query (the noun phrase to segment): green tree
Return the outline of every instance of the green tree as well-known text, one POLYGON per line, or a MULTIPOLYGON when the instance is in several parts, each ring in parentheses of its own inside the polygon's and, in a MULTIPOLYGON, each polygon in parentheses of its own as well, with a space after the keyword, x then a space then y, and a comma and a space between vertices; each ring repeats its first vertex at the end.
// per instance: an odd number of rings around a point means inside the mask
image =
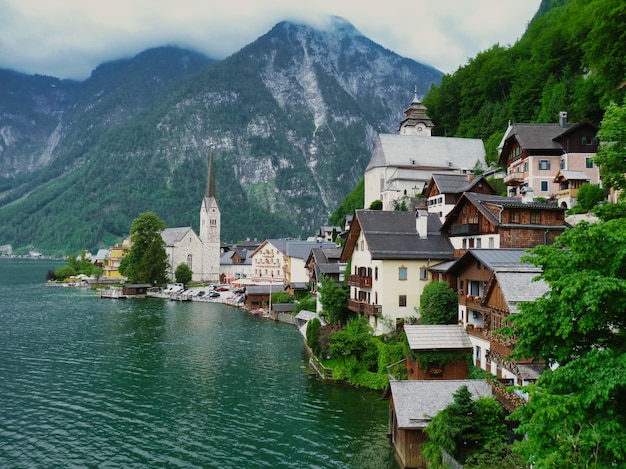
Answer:
POLYGON ((370 203, 369 209, 372 210, 382 210, 383 206, 383 203, 380 199, 376 199, 370 203))
POLYGON ((606 109, 598 135, 601 142, 602 142, 594 160, 599 167, 600 173, 605 187, 617 190, 626 188, 626 97, 624 97, 624 106, 619 106, 615 102, 611 102, 606 109))
POLYGON ((346 196, 342 203, 338 206, 329 218, 329 224, 335 226, 344 226, 346 217, 353 214, 355 210, 364 208, 364 178, 362 178, 352 192, 346 196))
POLYGON ((192 271, 186 263, 180 263, 175 270, 175 276, 176 282, 186 285, 192 280, 193 275, 192 271))
POLYGON ((74 267, 70 265, 65 265, 67 266, 62 266, 58 268, 54 271, 54 278, 57 280, 64 280, 70 277, 77 275, 77 271, 74 267))
POLYGON ((361 367, 375 371, 377 370, 378 362, 378 350, 370 327, 365 318, 354 318, 341 330, 332 334, 329 350, 330 356, 343 358, 344 362, 352 357, 361 367))
POLYGON ((551 246, 538 246, 530 251, 529 262, 542 267, 541 279, 550 287, 547 293, 534 301, 519 304, 519 313, 511 316, 506 332, 518 338, 512 357, 531 356, 557 367, 553 372, 548 367, 534 386, 528 387, 530 398, 526 406, 520 406, 512 416, 520 422, 518 432, 526 437, 516 445, 515 449, 536 467, 588 467, 599 468, 620 467, 626 464, 626 446, 622 440, 626 430, 626 323, 626 219, 620 218, 596 224, 582 223, 566 231, 551 246))
POLYGON ((458 295, 456 291, 449 287, 448 283, 443 281, 429 283, 425 286, 422 294, 419 311, 420 315, 420 324, 430 325, 441 324, 456 324, 458 313, 458 295))
POLYGON ((579 189, 576 197, 577 203, 583 210, 588 211, 592 210, 599 202, 605 199, 606 195, 604 190, 599 185, 591 184, 583 184, 579 189))
POLYGON ((306 338, 307 344, 312 351, 315 356, 319 356, 321 350, 320 341, 320 335, 321 323, 318 318, 314 318, 307 322, 306 334, 306 338))
POLYGON ((425 433, 428 438, 423 447, 423 454, 432 468, 442 468, 441 455, 441 448, 456 458, 459 462, 463 463, 484 452, 485 448, 499 448, 498 455, 493 458, 497 462, 507 440, 508 434, 500 404, 493 397, 482 397, 474 401, 468 387, 463 384, 453 395, 453 402, 444 409, 437 413, 425 429, 425 433))
POLYGON ((336 324, 345 324, 350 316, 350 312, 347 307, 347 303, 349 295, 349 290, 342 285, 336 282, 331 278, 326 276, 322 276, 318 292, 320 295, 320 301, 322 305, 322 316, 326 318, 329 323, 336 324))
POLYGON ((122 275, 126 276, 131 283, 163 284, 167 282, 167 255, 164 248, 165 244, 161 236, 160 232, 165 229, 165 225, 154 212, 144 212, 134 220, 131 227, 130 236, 132 247, 120 264, 119 270, 122 275))
POLYGON ((295 300, 293 296, 285 292, 281 291, 277 292, 275 292, 271 294, 271 298, 272 304, 294 303, 295 300))

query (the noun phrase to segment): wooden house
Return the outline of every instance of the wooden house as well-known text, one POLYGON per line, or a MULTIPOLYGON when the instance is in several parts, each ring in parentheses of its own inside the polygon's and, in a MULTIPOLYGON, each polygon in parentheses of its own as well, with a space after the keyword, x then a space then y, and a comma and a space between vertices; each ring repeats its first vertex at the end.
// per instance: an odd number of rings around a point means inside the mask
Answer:
POLYGON ((437 214, 443 222, 448 214, 458 201, 464 192, 474 192, 483 194, 494 195, 495 190, 483 175, 475 176, 471 173, 466 174, 442 173, 434 173, 431 178, 428 185, 424 191, 424 195, 428 212, 437 214))
POLYGON ((148 289, 151 288, 151 284, 125 284, 122 289, 122 293, 127 297, 143 298, 147 296, 148 289))
POLYGON ((473 347, 465 328, 459 325, 405 325, 404 329, 411 353, 406 360, 408 376, 408 380, 451 380, 466 379, 468 375, 468 362, 471 356, 473 347))
POLYGON ((466 192, 461 197, 444 222, 441 229, 442 233, 448 236, 455 250, 455 257, 460 257, 467 249, 530 248, 540 245, 549 245, 569 226, 565 220, 565 209, 552 204, 523 199, 466 192))
POLYGON ((421 447, 427 438, 424 431, 434 416, 453 402, 453 394, 462 386, 467 386, 474 399, 479 397, 492 395, 492 387, 483 380, 405 380, 401 381, 390 381, 390 397, 389 430, 390 438, 395 450, 396 458, 402 468, 426 468, 426 464, 421 454, 421 447))
POLYGON ((522 261, 522 257, 530 255, 523 249, 472 249, 466 253, 449 269, 449 273, 457 278, 457 285, 459 296, 459 323, 465 327, 472 343, 474 364, 494 374, 508 384, 522 386, 536 381, 545 367, 544 363, 535 363, 532 358, 513 360, 510 357, 515 344, 497 332, 505 323, 505 319, 511 314, 517 313, 519 304, 526 301, 532 301, 547 292, 549 288, 545 282, 536 279, 541 272, 541 268, 522 261))

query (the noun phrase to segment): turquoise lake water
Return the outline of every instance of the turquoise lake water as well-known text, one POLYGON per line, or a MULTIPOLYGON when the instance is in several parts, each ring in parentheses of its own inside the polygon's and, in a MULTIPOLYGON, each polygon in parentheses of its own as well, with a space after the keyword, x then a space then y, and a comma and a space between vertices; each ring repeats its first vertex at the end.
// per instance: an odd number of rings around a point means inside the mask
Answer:
POLYGON ((388 403, 380 394, 321 382, 309 371, 302 338, 294 326, 259 318, 233 307, 214 303, 178 302, 155 299, 103 300, 87 289, 45 287, 45 272, 64 263, 55 261, 0 258, 0 468, 107 467, 228 468, 243 467, 302 468, 397 468, 387 435, 388 403))

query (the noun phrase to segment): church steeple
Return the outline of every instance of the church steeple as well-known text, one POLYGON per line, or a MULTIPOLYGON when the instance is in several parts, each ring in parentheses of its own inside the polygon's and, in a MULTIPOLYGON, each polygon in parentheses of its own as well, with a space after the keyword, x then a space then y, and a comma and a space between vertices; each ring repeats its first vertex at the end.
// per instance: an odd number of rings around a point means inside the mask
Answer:
POLYGON ((418 95, 417 86, 415 86, 414 97, 409 107, 404 111, 406 118, 401 122, 398 130, 400 134, 431 136, 431 131, 434 126, 434 124, 430 118, 426 115, 426 108, 419 99, 418 95))
POLYGON ((202 202, 200 213, 200 232, 199 236, 202 242, 202 278, 204 281, 215 282, 219 282, 220 260, 221 214, 216 195, 215 171, 214 166, 214 155, 211 149, 205 193, 202 202))
POLYGON ((210 155, 208 173, 206 188, 205 193, 205 199, 213 198, 216 199, 216 186, 215 181, 214 162, 214 158, 213 151, 211 151, 210 155))

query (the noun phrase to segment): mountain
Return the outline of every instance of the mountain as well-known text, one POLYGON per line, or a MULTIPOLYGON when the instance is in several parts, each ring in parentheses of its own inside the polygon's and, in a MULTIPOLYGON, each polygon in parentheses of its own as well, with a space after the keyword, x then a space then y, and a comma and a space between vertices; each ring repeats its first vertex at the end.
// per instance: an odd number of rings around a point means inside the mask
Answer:
POLYGON ((0 100, 0 243, 59 252, 110 245, 127 234, 132 221, 138 214, 152 209, 169 226, 197 226, 199 206, 205 186, 209 153, 214 151, 218 200, 222 213, 222 239, 229 243, 249 237, 310 236, 361 179, 377 132, 395 132, 416 86, 422 93, 441 80, 442 73, 433 68, 401 57, 366 38, 345 20, 333 16, 324 29, 291 22, 281 22, 264 35, 223 61, 214 61, 190 51, 172 48, 153 49, 130 59, 103 64, 84 82, 64 82, 50 78, 14 75, 19 83, 35 82, 38 87, 29 93, 23 84, 21 99, 31 106, 11 108, 0 100), (6 139, 18 121, 29 121, 18 109, 37 114, 47 126, 24 127, 20 138, 6 139))

